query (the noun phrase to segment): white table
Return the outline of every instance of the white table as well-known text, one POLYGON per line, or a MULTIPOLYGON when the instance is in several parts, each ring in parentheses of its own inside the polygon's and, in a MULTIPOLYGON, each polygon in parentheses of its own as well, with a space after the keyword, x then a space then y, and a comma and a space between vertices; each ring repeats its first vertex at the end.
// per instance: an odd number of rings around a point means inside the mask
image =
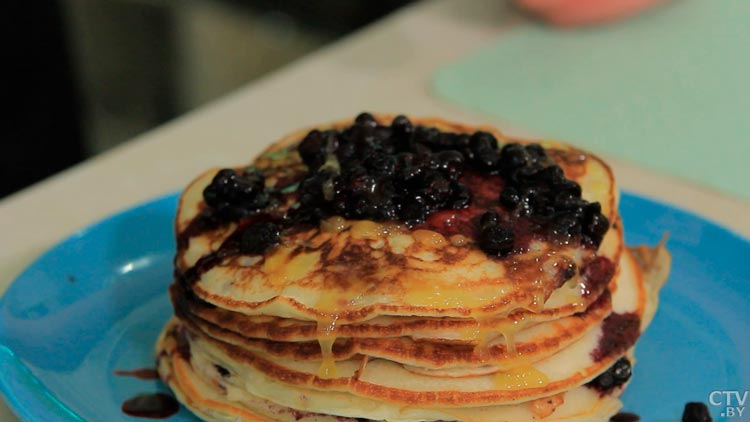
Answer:
MULTIPOLYGON (((189 114, 3 200, 0 204, 0 292, 4 290, 17 274, 47 248, 70 233, 122 208, 181 188, 196 175, 209 167, 246 163, 266 145, 290 130, 307 125, 354 116, 363 110, 439 116, 470 122, 497 124, 511 134, 526 135, 530 133, 484 116, 473 115, 441 102, 430 95, 430 78, 435 69, 462 56, 512 28, 517 18, 498 0, 473 0, 468 3, 444 0, 415 4, 329 47, 304 58, 210 105, 189 114)), ((613 164, 621 187, 687 208, 747 236, 750 232, 750 201, 729 197, 609 158, 613 164)), ((0 402, 0 422, 16 420, 4 404, 0 402)))

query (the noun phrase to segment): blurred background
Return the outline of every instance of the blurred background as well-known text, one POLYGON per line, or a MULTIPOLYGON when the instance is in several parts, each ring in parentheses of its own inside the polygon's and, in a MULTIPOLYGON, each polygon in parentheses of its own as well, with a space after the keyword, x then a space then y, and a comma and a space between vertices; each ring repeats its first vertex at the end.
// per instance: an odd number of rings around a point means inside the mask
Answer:
POLYGON ((180 2, 161 0, 43 0, 5 3, 2 7, 7 95, 9 102, 0 133, 3 149, 0 167, 0 197, 5 196, 216 98, 305 54, 321 47, 411 2, 407 0, 354 1, 342 0, 184 0, 180 2))

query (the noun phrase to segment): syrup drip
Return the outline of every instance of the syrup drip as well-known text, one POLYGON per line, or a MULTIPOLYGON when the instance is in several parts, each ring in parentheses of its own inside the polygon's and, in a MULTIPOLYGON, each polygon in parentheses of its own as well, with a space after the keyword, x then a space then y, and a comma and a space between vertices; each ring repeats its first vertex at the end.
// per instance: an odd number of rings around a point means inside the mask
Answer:
POLYGON ((159 379, 159 375, 156 369, 150 368, 140 368, 132 370, 115 370, 113 374, 120 376, 128 376, 136 378, 143 380, 154 380, 159 379))

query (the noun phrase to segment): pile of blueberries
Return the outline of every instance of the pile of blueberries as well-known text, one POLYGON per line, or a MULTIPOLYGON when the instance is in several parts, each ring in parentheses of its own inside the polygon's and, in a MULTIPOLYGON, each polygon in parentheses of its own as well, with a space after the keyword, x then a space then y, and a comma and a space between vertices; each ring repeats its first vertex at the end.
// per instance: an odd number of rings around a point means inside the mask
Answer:
POLYGON ((370 114, 364 113, 356 117, 354 125, 341 131, 312 131, 303 139, 298 148, 299 154, 309 169, 308 176, 302 181, 299 191, 300 207, 295 217, 314 222, 329 215, 339 215, 349 219, 368 219, 376 221, 401 220, 412 226, 422 222, 436 210, 465 208, 470 202, 469 190, 459 179, 468 163, 476 156, 475 137, 441 132, 433 128, 416 127, 404 116, 396 117, 390 126, 380 126, 370 114), (467 150, 468 154, 461 153, 459 148, 467 150))
MULTIPOLYGON (((349 219, 368 219, 376 221, 399 220, 411 226, 421 223, 434 211, 465 208, 472 203, 471 191, 461 180, 466 170, 482 175, 500 175, 506 183, 497 202, 514 218, 527 218, 559 239, 581 238, 587 244, 598 246, 609 225, 598 203, 590 203, 582 199, 580 185, 564 177, 562 169, 551 160, 540 145, 511 143, 501 146, 492 134, 480 131, 470 134, 443 132, 436 128, 416 126, 405 116, 398 116, 388 125, 380 125, 370 113, 363 113, 356 117, 353 125, 342 130, 311 130, 298 146, 298 152, 308 169, 297 190, 298 204, 282 223, 249 228, 248 240, 255 235, 266 240, 259 245, 248 246, 247 250, 260 251, 276 242, 283 226, 314 224, 329 216, 339 215, 349 219)), ((256 170, 250 168, 240 172, 229 169, 221 170, 204 192, 204 201, 223 219, 237 219, 260 211, 271 203, 272 197, 264 188, 263 176, 256 170)), ((478 244, 489 255, 504 256, 513 252, 514 235, 512 226, 495 211, 488 211, 480 220, 478 244)))

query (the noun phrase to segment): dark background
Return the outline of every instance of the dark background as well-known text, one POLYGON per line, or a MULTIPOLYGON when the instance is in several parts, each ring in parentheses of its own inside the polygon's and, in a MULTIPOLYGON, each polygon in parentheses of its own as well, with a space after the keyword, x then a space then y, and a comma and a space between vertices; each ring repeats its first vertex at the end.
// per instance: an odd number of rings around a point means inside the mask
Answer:
POLYGON ((411 0, 350 1, 346 0, 286 1, 258 0, 189 0, 177 2, 149 0, 41 0, 24 2, 6 2, 0 7, 3 32, 6 113, 1 126, 0 197, 5 196, 107 149, 323 46, 401 7, 411 0))

